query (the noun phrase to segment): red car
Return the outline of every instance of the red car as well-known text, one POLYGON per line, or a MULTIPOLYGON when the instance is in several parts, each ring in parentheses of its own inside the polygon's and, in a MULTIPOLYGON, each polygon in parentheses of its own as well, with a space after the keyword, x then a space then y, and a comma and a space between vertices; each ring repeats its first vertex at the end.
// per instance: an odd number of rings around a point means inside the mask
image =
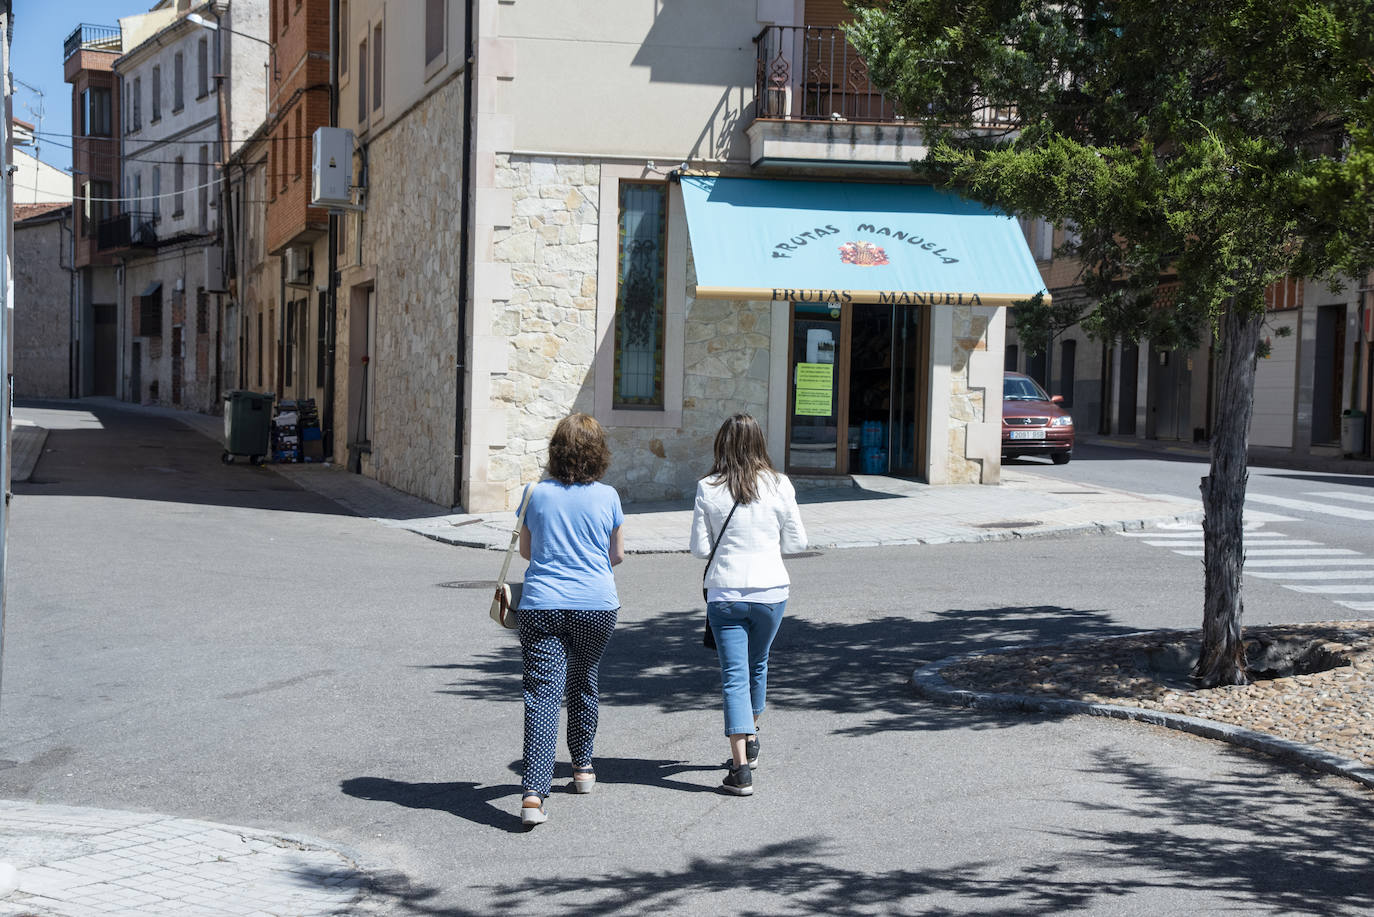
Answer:
POLYGON ((1061 406, 1062 396, 1049 396, 1034 379, 1022 374, 1007 372, 1004 376, 1001 449, 1003 459, 1010 459, 1021 455, 1048 454, 1055 464, 1064 464, 1070 461, 1074 444, 1074 427, 1071 415, 1061 406))

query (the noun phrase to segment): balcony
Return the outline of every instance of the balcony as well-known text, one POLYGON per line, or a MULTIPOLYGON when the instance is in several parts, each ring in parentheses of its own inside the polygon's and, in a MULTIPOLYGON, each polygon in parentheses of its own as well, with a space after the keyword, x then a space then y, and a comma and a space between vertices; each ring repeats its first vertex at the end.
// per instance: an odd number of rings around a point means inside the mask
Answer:
POLYGON ((97 251, 106 252, 120 249, 139 248, 155 248, 159 242, 156 230, 157 215, 150 212, 126 212, 101 221, 97 228, 97 251))
POLYGON ((64 45, 64 61, 80 50, 89 50, 121 53, 122 49, 121 29, 117 26, 104 26, 82 23, 67 36, 64 45))
MULTIPOLYGON (((926 150, 918 124, 909 123, 899 106, 873 85, 865 62, 838 27, 798 26, 768 26, 756 36, 756 74, 753 122, 747 130, 751 145, 751 161, 757 166, 780 164, 902 166, 925 155, 926 150)), ((971 100, 974 127, 1003 131, 1014 126, 1014 110, 995 106, 977 99, 971 100)))

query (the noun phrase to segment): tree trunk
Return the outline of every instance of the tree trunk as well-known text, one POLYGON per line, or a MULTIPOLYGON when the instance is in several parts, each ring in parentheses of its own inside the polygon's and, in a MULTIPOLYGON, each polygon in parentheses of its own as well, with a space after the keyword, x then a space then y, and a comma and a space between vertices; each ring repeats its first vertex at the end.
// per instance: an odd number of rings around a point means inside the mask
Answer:
POLYGON ((1220 385, 1216 424, 1211 439, 1209 476, 1202 478, 1205 583, 1203 628, 1201 654, 1195 673, 1204 687, 1248 684, 1245 647, 1242 641, 1242 571, 1244 559, 1243 517, 1247 472, 1248 430, 1252 413, 1257 347, 1264 314, 1247 315, 1233 303, 1224 318, 1223 337, 1218 350, 1220 385))

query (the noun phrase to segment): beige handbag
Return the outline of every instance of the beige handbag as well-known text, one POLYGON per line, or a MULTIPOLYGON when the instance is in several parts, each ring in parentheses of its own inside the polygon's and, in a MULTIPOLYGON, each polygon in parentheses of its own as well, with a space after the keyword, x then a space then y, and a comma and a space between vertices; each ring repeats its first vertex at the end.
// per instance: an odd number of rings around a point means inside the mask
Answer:
POLYGON ((531 496, 531 491, 528 486, 511 538, 497 582, 495 593, 488 615, 503 628, 514 629, 518 627, 517 615, 523 588, 523 582, 511 583, 506 580, 513 553, 518 543, 520 533, 531 496))

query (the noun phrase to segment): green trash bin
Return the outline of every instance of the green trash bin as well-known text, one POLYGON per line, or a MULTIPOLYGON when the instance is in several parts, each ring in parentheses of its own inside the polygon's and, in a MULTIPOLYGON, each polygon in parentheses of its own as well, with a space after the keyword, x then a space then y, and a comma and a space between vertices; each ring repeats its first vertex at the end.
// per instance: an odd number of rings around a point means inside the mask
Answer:
POLYGON ((226 392, 224 399, 224 451, 221 459, 226 464, 231 463, 236 455, 247 456, 253 464, 260 464, 269 453, 270 445, 272 395, 242 390, 226 392))

